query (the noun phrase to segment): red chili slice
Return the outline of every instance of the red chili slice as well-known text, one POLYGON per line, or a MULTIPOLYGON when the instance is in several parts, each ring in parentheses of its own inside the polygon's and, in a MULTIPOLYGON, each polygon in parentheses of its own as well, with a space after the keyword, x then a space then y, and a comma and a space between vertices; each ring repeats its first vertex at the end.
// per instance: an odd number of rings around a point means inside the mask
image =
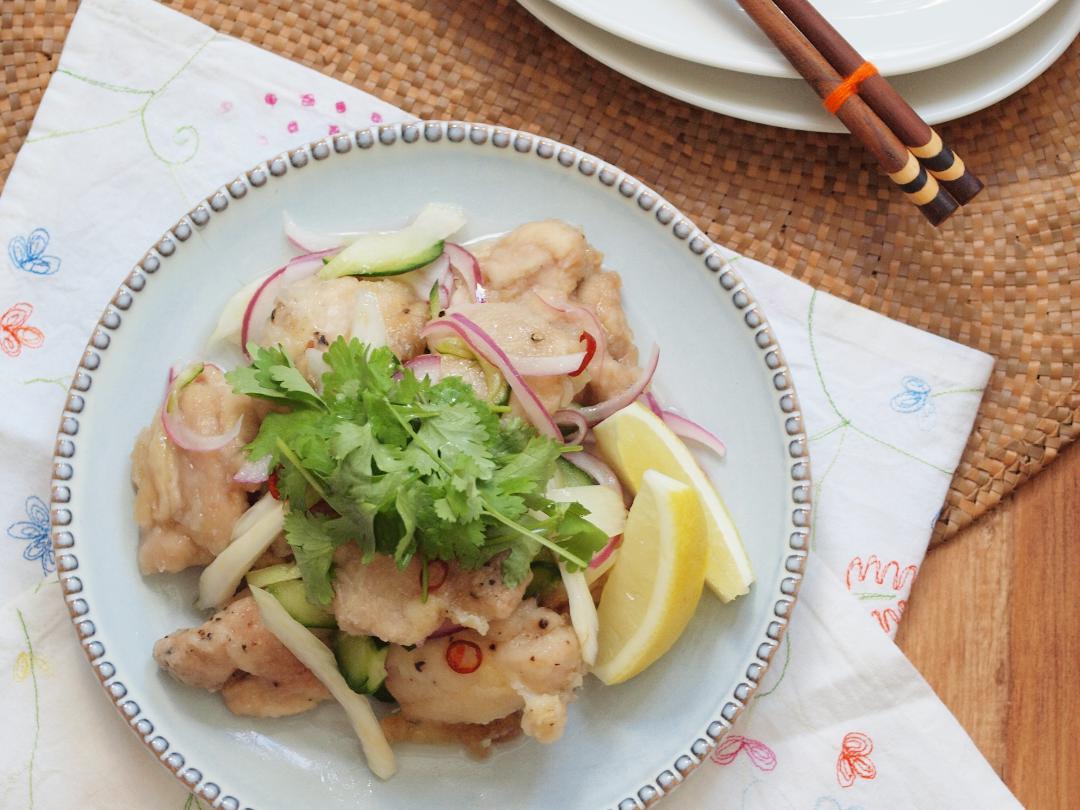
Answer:
POLYGON ((583 373, 594 357, 597 349, 597 341, 595 337, 587 331, 582 331, 578 340, 586 343, 586 348, 585 355, 581 363, 577 369, 569 374, 570 377, 575 377, 583 373))
POLYGON ((281 500, 281 495, 277 485, 278 479, 276 473, 271 473, 268 479, 268 489, 272 497, 276 500, 281 500))
POLYGON ((448 666, 455 672, 459 674, 469 674, 476 671, 481 665, 483 656, 480 647, 471 641, 458 639, 451 642, 446 649, 445 658, 448 666))

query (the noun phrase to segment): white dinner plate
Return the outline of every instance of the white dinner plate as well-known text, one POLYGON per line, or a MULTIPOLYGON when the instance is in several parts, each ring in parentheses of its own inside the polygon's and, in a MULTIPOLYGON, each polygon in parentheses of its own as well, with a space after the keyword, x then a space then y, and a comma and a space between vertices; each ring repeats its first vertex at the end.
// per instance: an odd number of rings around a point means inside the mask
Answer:
POLYGON ((725 252, 657 193, 602 161, 547 139, 484 125, 436 122, 401 124, 326 138, 236 177, 187 214, 141 257, 96 326, 72 386, 56 445, 51 518, 65 596, 86 653, 120 718, 185 785, 225 809, 401 810, 405 808, 635 808, 671 790, 703 761, 752 694, 783 634, 801 576, 808 534, 810 487, 805 437, 789 373, 768 323, 725 252), (526 221, 555 217, 578 224, 623 278, 626 309, 639 346, 661 345, 657 389, 665 401, 700 420, 727 441, 726 459, 703 459, 741 529, 758 580, 747 595, 725 606, 707 592, 685 634, 659 663, 622 685, 607 688, 589 676, 559 743, 545 746, 526 738, 498 748, 488 761, 473 761, 454 747, 398 745, 398 775, 385 783, 371 775, 343 712, 332 701, 304 714, 275 720, 232 716, 218 695, 182 685, 158 669, 150 653, 156 638, 206 619, 193 605, 197 575, 139 576, 129 455, 137 434, 154 416, 170 362, 198 358, 224 304, 236 290, 292 255, 282 232, 282 211, 331 231, 399 226, 430 201, 456 203, 468 213, 465 240, 507 230, 526 221))
MULTIPOLYGON (((615 70, 658 91, 700 107, 753 122, 807 131, 844 132, 844 127, 824 110, 817 96, 802 79, 780 79, 719 69, 680 59, 632 43, 585 22, 547 0, 517 0, 536 17, 576 47, 615 70)), ((980 110, 1017 91, 1045 71, 1080 33, 1080 0, 1060 0, 1049 11, 1025 29, 993 47, 946 66, 890 78, 891 83, 929 124, 936 124, 980 110)))
MULTIPOLYGON (((920 71, 961 59, 992 46, 1019 31, 1050 9, 1059 0, 815 0, 815 6, 860 53, 886 75, 920 71)), ((641 46, 699 64, 763 76, 788 77, 798 76, 734 0, 551 0, 555 5, 595 26, 641 46)))

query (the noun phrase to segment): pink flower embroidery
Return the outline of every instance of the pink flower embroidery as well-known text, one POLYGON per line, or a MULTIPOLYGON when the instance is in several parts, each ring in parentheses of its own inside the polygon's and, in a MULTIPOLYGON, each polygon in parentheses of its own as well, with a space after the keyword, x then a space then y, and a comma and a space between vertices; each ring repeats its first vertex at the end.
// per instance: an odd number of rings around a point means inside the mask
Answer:
POLYGON ((335 110, 339 113, 344 113, 346 110, 346 105, 344 101, 337 101, 335 105, 335 110))
POLYGON ((259 134, 256 139, 258 144, 263 145, 269 145, 269 138, 264 134, 259 134))
POLYGON ((332 135, 339 134, 340 130, 339 126, 335 124, 329 124, 329 134, 332 135))
POLYGON ((309 107, 315 105, 315 99, 314 94, 306 93, 301 96, 301 105, 309 107))
POLYGON ((293 120, 287 123, 287 131, 290 133, 296 133, 299 128, 297 121, 293 120))
POLYGON ((276 95, 273 92, 265 94, 264 99, 265 103, 271 106, 275 106, 278 100, 276 95))
POLYGON ((219 109, 220 113, 228 113, 232 111, 233 107, 233 103, 228 100, 224 100, 220 102, 219 109))
POLYGON ((374 123, 379 123, 383 121, 382 116, 378 112, 374 112, 371 116, 371 121, 374 123))
POLYGON ((836 769, 837 780, 841 787, 846 788, 852 787, 858 777, 872 781, 877 775, 876 767, 868 755, 873 749, 873 742, 866 734, 859 732, 850 732, 843 737, 841 752, 837 760, 836 769))
POLYGON ((740 752, 745 751, 752 764, 760 770, 768 772, 776 767, 777 761, 775 753, 764 743, 739 735, 729 734, 723 738, 711 755, 711 759, 718 765, 729 765, 736 759, 740 752))

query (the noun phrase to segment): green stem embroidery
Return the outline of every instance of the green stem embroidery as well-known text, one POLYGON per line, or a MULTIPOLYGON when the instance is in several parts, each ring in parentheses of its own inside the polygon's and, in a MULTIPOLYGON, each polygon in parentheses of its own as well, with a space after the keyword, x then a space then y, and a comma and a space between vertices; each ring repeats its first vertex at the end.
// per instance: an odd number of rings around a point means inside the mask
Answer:
POLYGON ((39 741, 40 727, 40 711, 39 692, 37 679, 36 666, 32 643, 24 617, 20 609, 16 609, 27 648, 29 667, 33 685, 35 730, 32 744, 28 769, 28 807, 32 810, 34 805, 33 790, 33 770, 39 741))
POLYGON ((829 404, 831 408, 841 421, 839 425, 829 429, 816 437, 820 438, 836 430, 845 430, 850 429, 882 446, 894 451, 910 459, 942 473, 947 476, 951 475, 951 471, 926 460, 870 433, 857 425, 840 410, 825 381, 820 359, 815 341, 814 330, 814 315, 818 293, 817 289, 811 294, 808 313, 808 340, 812 359, 819 382, 829 404))
POLYGON ((61 390, 66 392, 67 388, 63 382, 67 379, 64 377, 58 377, 48 378, 41 377, 37 378, 33 378, 21 381, 25 385, 40 383, 52 384, 58 386, 61 390))
POLYGON ((931 393, 929 397, 934 398, 944 396, 960 394, 976 393, 981 394, 984 389, 975 387, 973 388, 966 388, 954 389, 931 393))
POLYGON ((25 143, 36 143, 59 138, 101 130, 117 126, 135 118, 139 111, 135 110, 122 117, 112 121, 97 125, 69 130, 63 130, 51 132, 44 135, 28 138, 26 139, 25 143))
POLYGON ((832 427, 813 435, 809 437, 809 441, 813 442, 823 438, 837 431, 850 425, 850 422, 846 419, 844 419, 832 427))
POLYGON ((89 78, 66 69, 60 68, 57 72, 88 84, 115 92, 144 95, 152 95, 155 91, 146 89, 140 89, 106 82, 89 78))
POLYGON ((790 630, 784 634, 785 656, 784 662, 777 680, 770 689, 755 696, 755 700, 760 699, 772 694, 779 687, 785 676, 789 665, 791 656, 790 645, 790 630))
POLYGON ((816 547, 816 527, 821 508, 823 486, 829 475, 835 466, 840 456, 848 435, 846 428, 841 436, 834 455, 821 477, 815 484, 814 500, 815 508, 813 511, 811 530, 808 546, 808 552, 812 549, 816 547))
POLYGON ((868 592, 852 592, 854 596, 861 600, 895 600, 897 594, 868 592))
POLYGON ((177 127, 173 133, 173 142, 180 147, 190 147, 190 151, 175 160, 164 155, 154 143, 147 121, 147 114, 151 106, 217 36, 216 33, 204 42, 158 87, 152 90, 135 88, 90 78, 62 68, 58 72, 75 80, 116 93, 146 96, 146 100, 137 108, 121 118, 98 125, 77 129, 58 131, 27 139, 27 144, 110 128, 138 118, 144 140, 152 155, 163 164, 170 167, 184 164, 193 159, 200 149, 200 134, 193 125, 187 124, 177 127))

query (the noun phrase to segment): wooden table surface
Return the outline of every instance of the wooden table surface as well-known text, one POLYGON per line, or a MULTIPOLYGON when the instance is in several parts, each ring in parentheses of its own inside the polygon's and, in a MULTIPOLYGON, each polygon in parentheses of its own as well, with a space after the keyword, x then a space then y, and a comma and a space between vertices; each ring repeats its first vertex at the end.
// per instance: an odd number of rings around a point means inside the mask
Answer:
POLYGON ((1080 625, 1072 614, 1080 604, 1080 449, 1073 448, 982 520, 929 553, 921 569, 897 638, 900 645, 1018 798, 1030 810, 1080 808, 1080 625))

